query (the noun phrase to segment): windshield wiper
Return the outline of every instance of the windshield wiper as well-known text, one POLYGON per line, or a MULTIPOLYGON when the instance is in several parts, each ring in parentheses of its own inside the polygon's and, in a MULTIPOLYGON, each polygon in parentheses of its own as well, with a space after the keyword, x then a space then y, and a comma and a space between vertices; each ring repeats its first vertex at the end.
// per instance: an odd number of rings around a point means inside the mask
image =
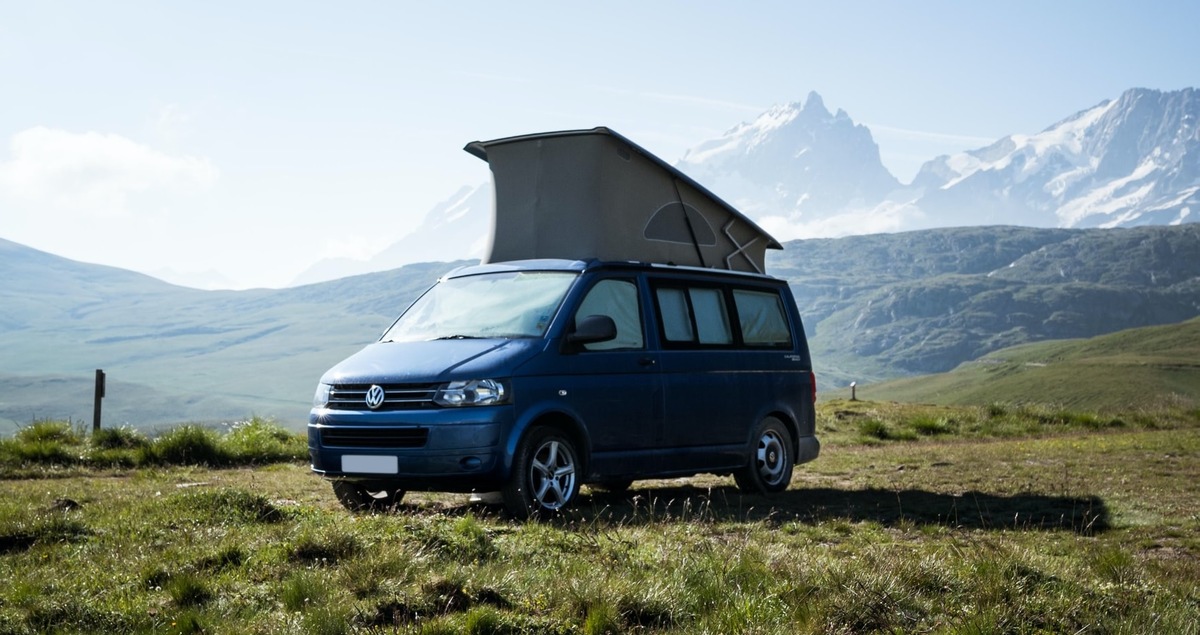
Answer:
POLYGON ((484 339, 478 336, 458 334, 450 335, 438 337, 432 341, 443 340, 454 340, 477 339, 484 339))

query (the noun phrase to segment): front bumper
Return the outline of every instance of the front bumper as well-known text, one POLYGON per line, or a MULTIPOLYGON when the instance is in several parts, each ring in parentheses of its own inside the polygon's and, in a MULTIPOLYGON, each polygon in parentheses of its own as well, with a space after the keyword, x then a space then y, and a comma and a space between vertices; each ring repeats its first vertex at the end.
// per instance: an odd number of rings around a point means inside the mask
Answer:
POLYGON ((368 412, 315 409, 311 411, 308 426, 308 442, 313 471, 327 477, 388 483, 407 489, 471 491, 503 482, 509 462, 504 459, 502 440, 512 425, 512 406, 453 408, 413 411, 368 412))

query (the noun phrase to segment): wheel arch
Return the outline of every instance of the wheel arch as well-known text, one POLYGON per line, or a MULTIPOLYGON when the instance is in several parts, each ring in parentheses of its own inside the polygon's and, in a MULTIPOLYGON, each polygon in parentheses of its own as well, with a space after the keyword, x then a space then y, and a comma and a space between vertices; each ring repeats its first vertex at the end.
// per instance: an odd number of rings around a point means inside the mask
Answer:
MULTIPOLYGON (((791 416, 788 412, 777 409, 769 411, 759 419, 758 424, 768 418, 774 418, 781 422, 787 430, 791 437, 790 442, 793 460, 799 455, 799 433, 798 424, 793 416, 791 416)), ((755 428, 758 426, 756 422, 755 428)))
POLYGON ((505 474, 511 474, 513 461, 520 443, 534 430, 540 428, 548 428, 556 430, 565 435, 574 445, 580 465, 581 476, 586 475, 590 461, 590 439, 583 424, 576 418, 565 412, 554 410, 550 410, 538 414, 528 419, 523 425, 519 425, 507 441, 505 456, 505 474))

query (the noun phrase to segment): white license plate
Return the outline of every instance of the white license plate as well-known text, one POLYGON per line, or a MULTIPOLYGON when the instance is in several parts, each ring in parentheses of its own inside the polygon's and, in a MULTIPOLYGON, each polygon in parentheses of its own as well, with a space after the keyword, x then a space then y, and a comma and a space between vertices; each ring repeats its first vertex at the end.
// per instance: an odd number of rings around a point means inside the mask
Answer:
POLYGON ((342 455, 342 473, 398 474, 398 458, 394 456, 354 455, 342 455))

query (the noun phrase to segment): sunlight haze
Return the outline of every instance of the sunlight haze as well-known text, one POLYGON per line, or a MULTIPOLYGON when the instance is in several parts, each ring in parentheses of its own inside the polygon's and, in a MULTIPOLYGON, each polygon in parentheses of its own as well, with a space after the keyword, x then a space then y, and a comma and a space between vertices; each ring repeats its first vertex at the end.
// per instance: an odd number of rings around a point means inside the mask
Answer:
POLYGON ((673 164, 688 150, 771 108, 818 92, 831 112, 843 110, 857 123, 869 127, 888 171, 907 184, 923 163, 939 155, 982 147, 1007 134, 1032 134, 1134 86, 1170 90, 1200 85, 1200 41, 1195 36, 1200 4, 1184 2, 924 3, 844 2, 525 4, 461 3, 297 3, 9 2, 0 7, 0 69, 6 98, 0 101, 0 237, 68 258, 126 268, 182 283, 199 273, 227 288, 280 287, 322 257, 369 258, 404 236, 436 205, 491 178, 486 164, 461 150, 469 141, 542 131, 609 126, 673 164))

